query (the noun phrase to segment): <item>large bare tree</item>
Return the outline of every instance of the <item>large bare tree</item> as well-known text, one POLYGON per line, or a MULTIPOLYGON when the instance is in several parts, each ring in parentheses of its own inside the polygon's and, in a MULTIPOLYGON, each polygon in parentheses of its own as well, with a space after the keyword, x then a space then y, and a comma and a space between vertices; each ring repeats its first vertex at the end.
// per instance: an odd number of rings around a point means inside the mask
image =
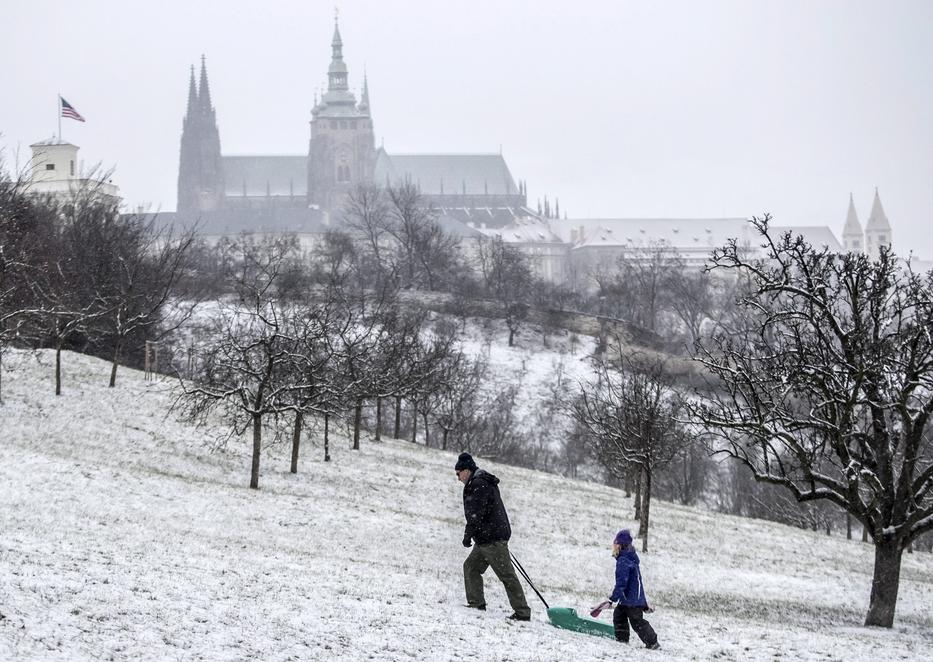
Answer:
POLYGON ((921 535, 933 529, 933 451, 930 421, 933 397, 933 274, 913 274, 886 248, 875 261, 857 253, 840 254, 814 248, 801 237, 787 233, 775 238, 769 230, 769 216, 751 220, 762 241, 764 260, 753 260, 733 241, 712 254, 712 268, 736 272, 752 285, 737 304, 745 319, 731 332, 722 331, 702 346, 698 358, 716 378, 712 399, 692 407, 699 421, 721 439, 721 451, 742 463, 759 481, 783 487, 801 504, 824 500, 834 504, 862 523, 875 546, 875 562, 866 625, 892 627, 897 599, 902 551, 921 535))

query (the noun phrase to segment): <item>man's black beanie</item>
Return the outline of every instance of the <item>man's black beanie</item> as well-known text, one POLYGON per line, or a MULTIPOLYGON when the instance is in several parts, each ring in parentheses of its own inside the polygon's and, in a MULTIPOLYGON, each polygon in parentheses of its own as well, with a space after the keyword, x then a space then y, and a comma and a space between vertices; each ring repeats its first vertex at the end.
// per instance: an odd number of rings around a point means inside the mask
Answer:
POLYGON ((456 472, 466 469, 472 472, 477 470, 477 466, 471 455, 467 453, 461 453, 458 457, 455 467, 456 472))

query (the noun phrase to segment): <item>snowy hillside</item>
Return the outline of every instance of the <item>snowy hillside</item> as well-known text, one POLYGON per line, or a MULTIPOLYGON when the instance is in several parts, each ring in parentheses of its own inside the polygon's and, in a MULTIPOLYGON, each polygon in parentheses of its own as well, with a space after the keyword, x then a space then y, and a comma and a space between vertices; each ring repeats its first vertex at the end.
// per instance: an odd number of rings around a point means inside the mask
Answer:
MULTIPOLYGON (((264 456, 260 491, 247 490, 249 456, 245 443, 231 443, 226 451, 209 452, 206 433, 165 416, 172 399, 172 381, 145 382, 140 372, 122 371, 116 389, 106 389, 107 363, 71 353, 64 357, 64 396, 53 397, 52 353, 5 355, 0 432, 0 660, 198 659, 215 660, 448 660, 789 659, 930 659, 933 642, 933 556, 905 553, 896 625, 892 631, 862 628, 871 578, 872 548, 858 542, 661 503, 653 504, 653 550, 641 557, 646 584, 657 611, 650 617, 664 649, 654 651, 554 629, 531 591, 532 623, 510 624, 504 592, 494 577, 487 580, 488 613, 463 609, 461 487, 453 473, 454 455, 398 441, 366 442, 358 453, 336 439, 331 463, 323 464, 321 448, 306 443, 298 475, 288 474, 287 448, 273 448, 264 456)), ((630 525, 631 502, 617 490, 481 461, 499 478, 515 532, 511 547, 551 604, 583 609, 601 601, 611 589, 613 564, 608 546, 617 528, 630 525)))

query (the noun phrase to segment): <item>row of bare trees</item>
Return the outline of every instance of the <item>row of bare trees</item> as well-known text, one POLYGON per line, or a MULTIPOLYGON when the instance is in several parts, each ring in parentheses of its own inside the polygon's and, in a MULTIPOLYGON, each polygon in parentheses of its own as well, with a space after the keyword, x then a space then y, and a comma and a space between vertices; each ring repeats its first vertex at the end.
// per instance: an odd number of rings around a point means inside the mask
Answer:
POLYGON ((611 260, 588 265, 585 276, 596 285, 596 292, 591 294, 580 284, 581 296, 576 299, 579 309, 627 320, 657 334, 672 344, 672 349, 681 352, 717 327, 729 323, 737 311, 735 304, 738 288, 745 285, 733 277, 725 278, 700 266, 688 264, 671 245, 663 241, 654 241, 642 246, 633 246, 623 250, 611 260))
POLYGON ((141 350, 143 341, 166 331, 167 303, 183 277, 187 256, 194 240, 192 231, 177 237, 171 230, 158 228, 154 217, 121 215, 117 200, 91 184, 75 188, 68 195, 44 196, 32 193, 22 180, 13 179, 0 171, 0 357, 4 347, 13 344, 56 349, 55 393, 62 394, 61 351, 69 346, 106 355, 112 362, 109 385, 115 386, 118 368, 129 345, 141 350))
POLYGON ((413 415, 441 429, 443 445, 472 418, 470 391, 476 387, 470 376, 478 368, 458 349, 457 336, 449 326, 431 324, 426 313, 400 303, 397 285, 392 279, 370 282, 365 259, 344 233, 332 232, 305 258, 304 291, 288 289, 298 247, 293 237, 279 237, 256 240, 244 236, 231 243, 230 295, 219 301, 190 375, 182 378, 183 393, 178 405, 189 418, 206 423, 215 414, 232 435, 252 431, 253 448, 250 487, 258 488, 264 426, 280 436, 289 428, 292 441, 291 472, 297 472, 303 426, 309 416, 324 419, 324 461, 330 461, 329 432, 333 418, 350 423, 353 449, 359 450, 366 406, 376 405, 375 439, 381 439, 386 403, 395 404, 394 436, 399 437, 403 402, 409 402, 413 415))

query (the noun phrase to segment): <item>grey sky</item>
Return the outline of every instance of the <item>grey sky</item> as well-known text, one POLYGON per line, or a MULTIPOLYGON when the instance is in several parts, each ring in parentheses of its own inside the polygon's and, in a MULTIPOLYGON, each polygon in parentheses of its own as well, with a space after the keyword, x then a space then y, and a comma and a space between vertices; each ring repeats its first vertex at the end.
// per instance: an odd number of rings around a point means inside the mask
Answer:
MULTIPOLYGON (((364 63, 368 71, 376 135, 390 152, 496 152, 501 147, 516 178, 527 179, 531 203, 546 193, 573 217, 741 216, 771 211, 780 224, 828 224, 840 236, 850 190, 864 224, 877 185, 893 228, 895 248, 933 257, 933 1, 881 1, 560 2, 484 0, 465 2, 358 0, 339 3, 341 29, 352 88, 361 85, 364 63)), ((147 203, 174 210, 181 122, 185 106, 189 65, 206 54, 224 154, 307 152, 313 93, 325 82, 333 24, 333 2, 118 2, 114 1, 50 2, 5 2, 0 55, 0 139, 8 162, 28 158, 28 144, 55 133, 58 91, 88 119, 86 125, 63 119, 64 138, 81 146, 83 160, 117 166, 114 178, 130 205, 147 203)))

